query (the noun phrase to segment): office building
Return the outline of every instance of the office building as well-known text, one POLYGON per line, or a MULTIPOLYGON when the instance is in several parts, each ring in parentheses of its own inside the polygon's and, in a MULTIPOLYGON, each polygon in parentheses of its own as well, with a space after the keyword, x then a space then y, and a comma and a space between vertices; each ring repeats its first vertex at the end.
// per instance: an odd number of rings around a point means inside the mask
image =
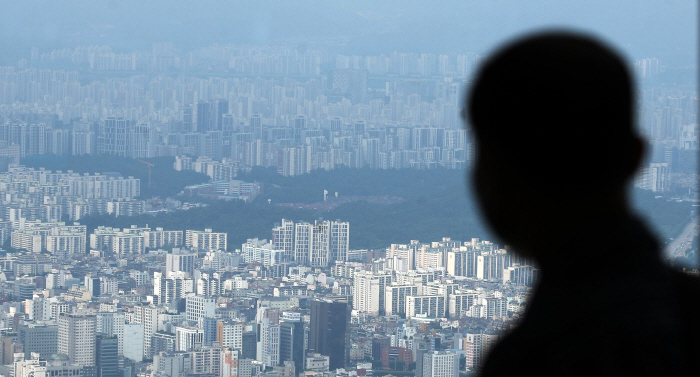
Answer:
POLYGON ((310 327, 308 345, 308 351, 317 353, 328 356, 331 370, 345 367, 349 361, 349 328, 351 312, 348 302, 340 301, 324 300, 322 301, 311 301, 310 314, 310 327))
POLYGON ((33 353, 29 359, 19 360, 12 365, 11 371, 14 377, 70 377, 90 375, 88 369, 71 362, 68 357, 62 354, 53 355, 44 360, 40 359, 38 353, 33 353))
POLYGON ((95 366, 96 328, 96 315, 86 315, 62 313, 58 318, 58 353, 66 355, 71 362, 86 367, 91 366, 95 366))
POLYGON ((124 343, 123 356, 128 358, 135 362, 139 362, 143 361, 144 353, 144 336, 145 338, 144 330, 144 324, 138 323, 124 324, 124 343))
POLYGON ((18 342, 23 345, 25 356, 25 358, 30 358, 32 353, 38 353, 42 359, 46 359, 52 355, 58 353, 58 326, 52 325, 29 323, 30 324, 18 326, 18 342))
POLYGON ((450 351, 434 351, 432 352, 426 352, 423 356, 422 368, 423 367, 422 377, 459 377, 459 362, 460 354, 450 351))
POLYGON ((186 297, 186 320, 191 322, 200 323, 201 320, 206 317, 214 317, 216 307, 214 298, 210 298, 193 295, 186 297))
POLYGON ((125 315, 121 312, 98 312, 96 315, 96 332, 104 334, 108 336, 116 336, 118 340, 118 354, 123 356, 124 344, 124 337, 125 315))
POLYGON ((293 361, 295 366, 299 366, 304 365, 304 359, 305 351, 304 347, 305 331, 303 322, 297 321, 283 320, 280 324, 280 330, 279 334, 280 338, 279 345, 279 363, 282 364, 287 361, 293 361))
POLYGON ((222 348, 229 349, 242 350, 243 346, 243 324, 234 322, 222 321, 218 321, 216 325, 216 340, 222 348))
POLYGON ((202 346, 203 338, 203 330, 199 328, 188 326, 178 326, 175 331, 176 339, 175 348, 176 346, 176 351, 187 352, 194 350, 202 346))
POLYGON ((155 355, 161 352, 174 352, 176 347, 175 346, 176 338, 175 334, 163 332, 160 331, 152 335, 151 344, 151 350, 154 356, 155 355))
POLYGON ((259 333, 260 334, 257 345, 257 360, 263 363, 266 367, 270 367, 278 365, 280 361, 280 325, 273 322, 271 318, 265 317, 258 321, 259 333))
POLYGON ((118 340, 116 336, 109 336, 105 334, 98 334, 96 340, 96 363, 97 377, 118 377, 119 373, 118 366, 119 362, 118 357, 118 340))
POLYGON ((245 359, 250 359, 254 360, 257 359, 257 330, 244 330, 242 338, 242 349, 241 356, 245 359))

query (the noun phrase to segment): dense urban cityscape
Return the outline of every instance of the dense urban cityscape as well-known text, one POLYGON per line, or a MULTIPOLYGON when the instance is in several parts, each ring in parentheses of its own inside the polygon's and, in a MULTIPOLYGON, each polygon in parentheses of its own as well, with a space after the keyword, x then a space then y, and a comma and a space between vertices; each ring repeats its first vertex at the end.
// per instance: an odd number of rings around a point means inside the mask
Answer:
MULTIPOLYGON (((363 218, 329 218, 331 210, 361 204, 387 211, 403 203, 425 200, 396 192, 355 193, 313 185, 314 196, 269 196, 292 188, 264 178, 272 174, 290 181, 322 171, 398 171, 410 178, 417 171, 449 171, 461 177, 473 165, 476 153, 473 139, 460 114, 472 76, 486 56, 473 52, 353 54, 317 44, 218 44, 191 49, 159 41, 146 50, 88 44, 61 48, 27 47, 27 56, 0 68, 0 377, 471 377, 480 371, 487 353, 520 320, 539 277, 539 268, 508 246, 475 234, 458 240, 448 230, 432 239, 407 239, 375 247, 357 247, 353 237, 363 218), (266 206, 287 210, 290 217, 256 222, 255 231, 225 228, 216 221, 217 209, 232 203, 262 212, 266 206), (198 209, 214 223, 184 223, 198 209), (122 168, 132 163, 142 169, 138 176, 122 168), (113 226, 115 217, 128 226, 113 226)), ((698 91, 694 84, 675 78, 680 66, 652 55, 635 57, 628 67, 639 82, 635 106, 638 129, 648 142, 648 154, 633 183, 636 191, 652 195, 651 212, 663 214, 665 259, 695 276, 700 228, 698 224, 698 91)), ((396 216, 396 224, 433 220, 420 210, 396 216)), ((417 189, 445 184, 421 180, 417 189)))

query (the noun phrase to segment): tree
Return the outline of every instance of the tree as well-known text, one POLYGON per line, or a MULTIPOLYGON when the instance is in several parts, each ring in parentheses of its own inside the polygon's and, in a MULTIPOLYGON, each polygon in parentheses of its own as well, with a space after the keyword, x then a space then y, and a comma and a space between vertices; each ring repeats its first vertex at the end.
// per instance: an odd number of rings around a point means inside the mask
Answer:
POLYGON ((392 360, 394 361, 390 361, 390 369, 394 371, 404 371, 405 367, 405 361, 401 360, 392 360))

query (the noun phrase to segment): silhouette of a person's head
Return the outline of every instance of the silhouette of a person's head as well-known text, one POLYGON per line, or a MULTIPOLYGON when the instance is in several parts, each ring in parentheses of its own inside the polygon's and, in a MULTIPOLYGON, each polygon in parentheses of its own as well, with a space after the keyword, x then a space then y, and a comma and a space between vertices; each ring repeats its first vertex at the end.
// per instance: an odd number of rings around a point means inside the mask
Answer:
POLYGON ((469 93, 463 115, 473 133, 476 143, 476 156, 472 179, 482 212, 497 235, 521 253, 536 259, 541 258, 548 252, 548 246, 557 242, 568 231, 607 216, 627 213, 626 185, 641 162, 644 146, 634 130, 634 103, 631 77, 622 59, 610 48, 593 38, 575 33, 552 31, 534 34, 507 45, 488 58, 479 70, 469 93))

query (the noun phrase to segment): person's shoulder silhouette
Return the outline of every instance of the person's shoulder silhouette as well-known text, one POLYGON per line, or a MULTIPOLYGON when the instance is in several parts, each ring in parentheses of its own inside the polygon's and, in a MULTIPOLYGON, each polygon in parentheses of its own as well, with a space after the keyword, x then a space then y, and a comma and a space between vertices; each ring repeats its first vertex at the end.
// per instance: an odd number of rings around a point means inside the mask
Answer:
POLYGON ((472 131, 477 145, 472 180, 481 211, 493 231, 519 253, 534 260, 541 269, 541 278, 522 322, 491 351, 482 370, 483 376, 520 375, 592 376, 597 375, 700 375, 698 362, 700 329, 694 317, 699 309, 700 281, 669 269, 661 260, 659 245, 647 228, 632 214, 628 204, 627 185, 642 161, 645 145, 635 131, 632 78, 623 60, 610 48, 595 38, 571 32, 551 31, 530 35, 505 46, 486 60, 471 87, 463 114, 472 131))

